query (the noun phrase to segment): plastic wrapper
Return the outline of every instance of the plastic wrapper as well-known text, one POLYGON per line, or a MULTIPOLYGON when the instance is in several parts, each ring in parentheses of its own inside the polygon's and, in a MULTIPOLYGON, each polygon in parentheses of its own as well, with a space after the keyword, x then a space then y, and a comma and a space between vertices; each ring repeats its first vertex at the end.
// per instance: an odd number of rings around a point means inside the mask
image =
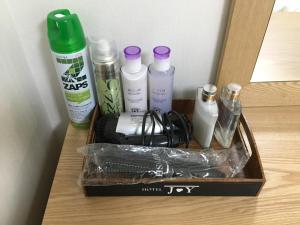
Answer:
POLYGON ((151 147, 127 145, 119 145, 103 143, 96 143, 83 146, 77 150, 84 155, 85 159, 80 183, 84 186, 99 185, 124 184, 147 183, 159 182, 183 178, 183 179, 204 178, 217 178, 234 177, 241 172, 250 157, 247 150, 242 143, 234 143, 231 148, 219 150, 209 149, 202 150, 196 149, 165 148, 161 147, 151 147))

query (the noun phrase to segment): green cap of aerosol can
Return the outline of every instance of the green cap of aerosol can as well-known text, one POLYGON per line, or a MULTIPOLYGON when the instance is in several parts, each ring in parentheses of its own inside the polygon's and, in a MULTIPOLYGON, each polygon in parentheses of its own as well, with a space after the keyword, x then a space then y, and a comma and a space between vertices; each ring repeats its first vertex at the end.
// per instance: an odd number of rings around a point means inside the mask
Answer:
POLYGON ((56 70, 63 93, 70 120, 74 126, 81 127, 85 127, 89 125, 91 113, 95 105, 95 98, 92 83, 88 59, 85 37, 83 30, 78 17, 76 14, 71 14, 68 9, 60 9, 50 12, 47 17, 48 37, 56 70))

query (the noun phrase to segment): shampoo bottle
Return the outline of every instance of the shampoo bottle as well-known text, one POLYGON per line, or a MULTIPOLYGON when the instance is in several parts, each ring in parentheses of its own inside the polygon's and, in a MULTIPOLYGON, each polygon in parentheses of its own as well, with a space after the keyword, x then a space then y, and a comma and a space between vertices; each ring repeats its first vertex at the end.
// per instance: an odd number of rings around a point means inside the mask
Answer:
POLYGON ((56 70, 61 86, 69 117, 73 125, 77 127, 88 127, 91 113, 96 103, 92 83, 85 38, 78 16, 75 14, 71 14, 68 9, 61 9, 50 12, 47 17, 48 37, 56 70))
POLYGON ((210 147, 211 142, 214 132, 215 126, 218 116, 218 108, 217 103, 215 99, 216 92, 217 90, 216 86, 210 84, 206 84, 203 88, 198 88, 197 93, 194 110, 192 122, 193 124, 193 128, 194 136, 199 143, 204 149, 210 147))
POLYGON ((125 61, 125 65, 121 67, 122 77, 122 81, 124 97, 125 107, 126 112, 136 113, 143 112, 147 111, 147 67, 141 63, 141 49, 136 46, 129 46, 124 49, 125 61))
POLYGON ((150 105, 150 109, 157 111, 161 113, 166 113, 172 110, 172 104, 173 84, 175 67, 170 65, 170 48, 163 46, 158 46, 153 49, 154 57, 154 63, 149 66, 149 87, 150 105))

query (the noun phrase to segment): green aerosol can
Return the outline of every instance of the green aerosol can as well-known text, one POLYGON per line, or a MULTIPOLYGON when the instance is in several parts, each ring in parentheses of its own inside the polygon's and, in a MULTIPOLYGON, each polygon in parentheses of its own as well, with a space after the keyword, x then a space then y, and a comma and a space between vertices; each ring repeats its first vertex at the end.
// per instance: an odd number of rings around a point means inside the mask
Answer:
POLYGON ((63 93, 69 117, 73 125, 77 127, 87 127, 89 124, 91 114, 96 103, 90 71, 88 52, 84 33, 78 17, 76 14, 71 14, 68 9, 60 9, 50 12, 47 17, 48 37, 56 70, 63 93))

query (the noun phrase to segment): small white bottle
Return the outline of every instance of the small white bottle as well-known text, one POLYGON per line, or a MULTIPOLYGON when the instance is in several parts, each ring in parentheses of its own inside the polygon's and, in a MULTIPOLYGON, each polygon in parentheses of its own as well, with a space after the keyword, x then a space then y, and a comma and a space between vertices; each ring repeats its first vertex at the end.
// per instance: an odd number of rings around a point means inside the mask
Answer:
POLYGON ((141 49, 136 46, 129 46, 124 49, 125 59, 125 65, 121 67, 122 77, 122 81, 124 97, 125 105, 125 111, 133 113, 139 112, 143 112, 147 111, 147 67, 141 63, 141 49))
POLYGON ((199 143, 204 149, 210 147, 211 142, 214 132, 215 126, 218 116, 218 108, 217 103, 215 99, 216 92, 217 90, 216 86, 210 84, 206 84, 203 88, 198 88, 197 93, 192 121, 193 125, 193 132, 194 136, 199 143))

